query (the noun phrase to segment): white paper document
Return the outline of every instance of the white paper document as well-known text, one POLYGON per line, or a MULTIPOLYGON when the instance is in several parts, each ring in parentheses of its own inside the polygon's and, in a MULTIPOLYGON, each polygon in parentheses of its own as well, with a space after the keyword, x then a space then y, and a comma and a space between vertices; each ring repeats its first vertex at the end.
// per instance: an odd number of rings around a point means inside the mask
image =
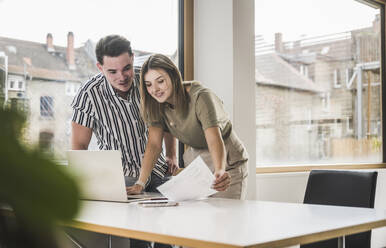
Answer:
POLYGON ((218 192, 211 187, 215 179, 214 175, 212 173, 200 156, 198 156, 190 165, 181 171, 178 175, 173 177, 168 181, 157 188, 164 196, 171 200, 176 201, 194 200, 206 197, 218 192))

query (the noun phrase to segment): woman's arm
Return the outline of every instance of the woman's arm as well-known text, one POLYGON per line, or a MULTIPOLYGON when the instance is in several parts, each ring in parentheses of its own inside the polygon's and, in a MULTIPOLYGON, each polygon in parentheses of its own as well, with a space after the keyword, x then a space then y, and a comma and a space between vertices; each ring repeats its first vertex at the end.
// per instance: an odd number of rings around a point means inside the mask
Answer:
POLYGON ((219 127, 210 127, 205 130, 205 136, 208 146, 209 151, 211 155, 214 165, 215 173, 214 171, 215 180, 213 186, 214 189, 218 191, 225 191, 229 187, 230 183, 230 177, 229 173, 225 171, 226 159, 226 155, 224 143, 221 135, 219 127))
POLYGON ((175 175, 179 168, 177 160, 176 151, 176 143, 177 145, 176 139, 172 134, 168 132, 164 132, 164 140, 166 151, 166 161, 168 165, 168 171, 171 175, 175 175))
POLYGON ((152 127, 152 125, 149 129, 148 143, 147 143, 145 151, 143 160, 142 161, 140 175, 138 181, 139 184, 135 184, 132 186, 126 188, 128 194, 138 194, 142 192, 145 184, 162 150, 162 141, 164 134, 163 130, 158 127, 152 127))

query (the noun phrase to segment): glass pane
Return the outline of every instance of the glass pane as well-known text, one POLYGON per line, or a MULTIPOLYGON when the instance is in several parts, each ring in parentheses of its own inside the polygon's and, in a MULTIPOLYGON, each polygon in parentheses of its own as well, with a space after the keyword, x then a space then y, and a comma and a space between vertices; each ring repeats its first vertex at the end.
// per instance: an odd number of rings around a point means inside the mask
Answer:
POLYGON ((287 1, 255 0, 255 29, 256 91, 256 127, 257 131, 256 148, 257 165, 272 165, 277 166, 307 164, 358 163, 382 162, 381 124, 380 45, 380 9, 376 6, 372 6, 352 0, 329 0, 317 1, 301 0, 287 1))
MULTIPOLYGON (((121 35, 130 40, 135 57, 135 66, 140 67, 146 58, 153 53, 162 53, 176 60, 177 56, 178 36, 178 0, 130 0, 126 1, 112 0, 108 1, 96 0, 87 0, 81 1, 71 0, 50 2, 45 0, 0 0, 0 8, 3 12, 0 16, 0 23, 4 24, 0 30, 0 105, 4 103, 9 106, 15 106, 26 113, 28 117, 24 138, 27 143, 52 152, 60 159, 64 159, 66 150, 70 149, 71 123, 72 109, 70 105, 81 84, 98 72, 95 55, 95 46, 98 40, 106 35, 115 34, 121 35), (23 22, 10 22, 15 16, 23 16, 23 22), (9 80, 13 78, 18 80, 11 85, 9 80), (21 88, 18 81, 24 82, 21 88)), ((94 138, 89 149, 98 149, 94 138)))

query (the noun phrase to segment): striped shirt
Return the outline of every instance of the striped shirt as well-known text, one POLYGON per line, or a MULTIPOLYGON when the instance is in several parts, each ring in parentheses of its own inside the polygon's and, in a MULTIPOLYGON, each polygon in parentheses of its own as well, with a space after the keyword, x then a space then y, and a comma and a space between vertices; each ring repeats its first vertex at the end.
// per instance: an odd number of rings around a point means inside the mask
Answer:
MULTIPOLYGON (((80 88, 71 105, 73 112, 72 121, 81 125, 92 129, 97 141, 100 150, 120 150, 122 155, 122 165, 125 176, 135 177, 139 177, 141 162, 143 158, 148 137, 148 130, 140 114, 140 103, 139 82, 137 76, 133 81, 132 87, 130 88, 127 99, 121 98, 107 81, 104 75, 100 73, 96 75, 89 80, 80 88)), ((164 177, 168 167, 163 153, 162 152, 154 167, 153 172, 160 177, 164 177)))

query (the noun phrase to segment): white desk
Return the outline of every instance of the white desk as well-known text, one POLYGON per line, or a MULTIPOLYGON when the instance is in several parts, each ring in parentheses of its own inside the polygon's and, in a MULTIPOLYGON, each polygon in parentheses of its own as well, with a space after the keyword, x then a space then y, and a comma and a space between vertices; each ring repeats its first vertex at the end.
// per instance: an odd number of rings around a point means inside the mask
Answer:
POLYGON ((386 212, 382 210, 314 205, 253 201, 243 201, 224 199, 208 199, 203 201, 189 202, 183 202, 180 206, 174 207, 150 208, 143 208, 134 203, 121 203, 84 201, 82 210, 73 222, 65 225, 80 229, 119 236, 166 243, 196 247, 281 247, 312 242, 360 232, 386 225, 386 212))

